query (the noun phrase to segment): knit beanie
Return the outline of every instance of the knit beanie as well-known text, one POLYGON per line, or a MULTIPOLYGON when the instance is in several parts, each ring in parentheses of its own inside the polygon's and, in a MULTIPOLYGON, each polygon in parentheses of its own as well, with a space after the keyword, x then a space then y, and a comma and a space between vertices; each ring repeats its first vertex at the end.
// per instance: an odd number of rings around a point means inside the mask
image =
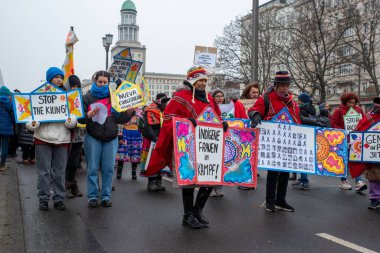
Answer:
POLYGON ((74 75, 70 75, 72 76, 69 76, 68 80, 70 87, 78 86, 76 87, 81 88, 81 82, 79 78, 77 77, 79 76, 74 75))
POLYGON ((8 97, 11 96, 11 92, 7 87, 3 86, 0 88, 0 96, 4 96, 8 97))
POLYGON ((311 98, 309 94, 305 93, 301 93, 298 97, 298 100, 303 101, 301 102, 307 103, 311 102, 311 98))
MULTIPOLYGON (((188 82, 193 86, 198 80, 202 80, 203 79, 208 80, 207 75, 207 70, 200 66, 192 66, 187 72, 187 82, 188 82)), ((195 103, 195 87, 193 90, 193 94, 192 103, 195 103)), ((206 97, 206 99, 209 103, 208 99, 207 94, 206 97)))
POLYGON ((62 70, 56 67, 51 67, 47 70, 46 75, 46 80, 47 82, 51 82, 51 81, 55 76, 60 75, 61 75, 63 79, 64 75, 64 74, 62 70))

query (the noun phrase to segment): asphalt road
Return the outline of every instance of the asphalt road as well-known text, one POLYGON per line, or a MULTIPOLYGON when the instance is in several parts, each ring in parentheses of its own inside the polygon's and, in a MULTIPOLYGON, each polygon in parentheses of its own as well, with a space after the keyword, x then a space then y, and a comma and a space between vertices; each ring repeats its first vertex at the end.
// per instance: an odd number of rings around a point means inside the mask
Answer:
MULTIPOLYGON (((139 177, 135 182, 131 179, 129 163, 125 168, 122 179, 113 181, 116 189, 112 196, 113 206, 109 208, 100 207, 93 209, 88 208, 86 197, 65 200, 67 209, 63 211, 54 210, 52 201, 49 204, 50 210, 46 212, 39 211, 36 190, 36 175, 35 168, 31 166, 19 166, 18 171, 21 205, 22 210, 26 252, 237 252, 380 252, 380 210, 370 211, 366 208, 369 202, 367 192, 363 194, 342 190, 337 187, 340 179, 334 178, 311 176, 310 191, 294 190, 289 184, 287 201, 296 208, 294 213, 283 212, 269 213, 264 209, 266 172, 261 171, 261 176, 258 180, 258 189, 253 191, 238 190, 234 187, 223 187, 225 197, 221 198, 210 198, 204 211, 211 224, 209 229, 193 230, 182 227, 182 200, 180 191, 172 188, 169 181, 163 181, 168 191, 161 193, 151 193, 146 190, 146 179, 139 177), (324 233, 324 237, 316 235, 324 233)), ((86 193, 86 170, 79 170, 80 189, 86 193)))

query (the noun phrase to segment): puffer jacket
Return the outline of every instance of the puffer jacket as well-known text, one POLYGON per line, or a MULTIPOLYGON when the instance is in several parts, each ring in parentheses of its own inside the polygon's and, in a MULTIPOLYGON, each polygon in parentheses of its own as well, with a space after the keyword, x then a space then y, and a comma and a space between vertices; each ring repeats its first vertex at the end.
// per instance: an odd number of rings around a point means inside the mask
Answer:
MULTIPOLYGON (((79 119, 79 123, 86 124, 86 129, 87 133, 96 139, 106 141, 110 141, 118 137, 118 124, 125 124, 130 120, 131 116, 126 112, 118 113, 109 111, 105 121, 102 125, 97 122, 93 122, 91 118, 88 118, 87 113, 91 105, 92 104, 104 99, 95 98, 90 92, 83 96, 83 106, 85 114, 85 118, 79 119)), ((107 105, 110 109, 110 105, 111 101, 108 97, 107 105)))
POLYGON ((71 142, 71 133, 69 129, 75 128, 77 124, 77 119, 72 117, 70 123, 67 119, 65 122, 58 122, 42 123, 36 122, 35 126, 32 125, 32 122, 28 122, 26 125, 27 129, 34 132, 34 138, 42 141, 47 143, 56 144, 66 144, 71 142))
POLYGON ((324 115, 326 112, 322 110, 321 109, 321 114, 319 115, 318 116, 315 108, 312 104, 308 103, 305 103, 299 106, 300 110, 300 113, 301 123, 305 125, 315 126, 324 127, 330 127, 330 123, 327 116, 327 119, 326 116, 322 116, 322 111, 324 115))
POLYGON ((20 124, 19 127, 18 141, 20 144, 33 145, 34 141, 33 133, 26 128, 26 124, 20 124))
POLYGON ((14 134, 12 121, 13 113, 13 109, 11 101, 8 97, 4 96, 0 96, 0 135, 5 136, 13 136, 14 134))

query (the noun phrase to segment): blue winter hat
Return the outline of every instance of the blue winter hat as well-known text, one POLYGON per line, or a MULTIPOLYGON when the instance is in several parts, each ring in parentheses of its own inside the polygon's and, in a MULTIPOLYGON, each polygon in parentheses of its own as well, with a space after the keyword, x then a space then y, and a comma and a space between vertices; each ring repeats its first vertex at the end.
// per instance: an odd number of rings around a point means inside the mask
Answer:
POLYGON ((56 76, 59 75, 61 75, 63 79, 64 75, 64 74, 62 70, 56 67, 51 67, 47 70, 46 75, 46 81, 49 82, 56 76))
POLYGON ((311 98, 309 94, 305 93, 301 93, 298 97, 298 101, 299 100, 305 103, 311 102, 311 98))
POLYGON ((320 109, 325 109, 325 107, 326 103, 321 103, 319 106, 320 109))
POLYGON ((7 87, 3 86, 0 88, 0 96, 4 96, 8 97, 11 96, 11 92, 7 87))

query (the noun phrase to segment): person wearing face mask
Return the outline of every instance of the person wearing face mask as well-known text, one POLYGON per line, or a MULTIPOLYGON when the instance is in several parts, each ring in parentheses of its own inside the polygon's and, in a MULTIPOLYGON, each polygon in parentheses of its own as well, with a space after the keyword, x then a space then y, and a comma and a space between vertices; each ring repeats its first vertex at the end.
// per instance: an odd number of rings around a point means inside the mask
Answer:
POLYGON ((85 124, 87 133, 85 137, 84 144, 85 155, 87 162, 87 190, 88 206, 94 208, 98 206, 98 199, 100 196, 101 205, 105 207, 112 207, 111 197, 112 181, 116 156, 118 148, 118 124, 124 124, 130 120, 133 110, 129 110, 121 113, 116 112, 111 106, 109 86, 110 74, 105 71, 99 71, 94 74, 93 83, 90 92, 83 96, 83 106, 85 114, 85 118, 79 120, 80 123, 85 124), (99 168, 101 172, 102 188, 99 196, 98 174, 99 168))
MULTIPOLYGON (((361 108, 357 105, 359 101, 357 94, 351 92, 347 92, 342 94, 340 98, 341 102, 340 106, 336 109, 331 117, 331 126, 334 128, 345 129, 344 121, 344 117, 347 113, 350 108, 353 108, 356 112, 360 113, 363 117, 365 116, 361 108)), ((367 185, 362 181, 360 176, 354 178, 356 183, 355 190, 357 192, 361 192, 367 189, 367 185)), ((346 190, 351 190, 352 186, 348 182, 346 177, 341 177, 340 179, 339 188, 346 190)))
MULTIPOLYGON (((301 124, 300 114, 300 110, 297 103, 293 98, 293 96, 289 89, 292 81, 288 71, 278 71, 275 75, 273 86, 268 89, 255 103, 248 111, 248 115, 251 120, 251 127, 254 128, 260 123, 261 119, 270 121, 272 118, 284 108, 287 108, 295 124, 301 124), (268 104, 266 103, 266 99, 268 100, 268 104)), ((294 208, 286 202, 286 196, 289 176, 289 172, 281 172, 268 170, 267 176, 266 193, 266 210, 270 212, 275 212, 277 209, 292 212, 294 212, 294 208)))
MULTIPOLYGON (((194 66, 188 70, 186 79, 183 84, 178 86, 176 91, 166 108, 164 112, 163 123, 155 149, 152 154, 146 174, 151 175, 155 174, 167 164, 172 170, 174 179, 173 181, 175 187, 177 183, 175 169, 172 168, 173 138, 173 117, 188 118, 196 127, 196 120, 206 107, 211 106, 221 121, 221 112, 211 95, 206 93, 207 77, 206 70, 201 67, 194 66)), ((182 226, 194 229, 208 226, 209 222, 202 212, 204 207, 213 188, 208 186, 201 186, 198 192, 194 204, 194 186, 182 187, 182 196, 184 211, 182 226)), ((224 131, 228 129, 228 125, 225 121, 223 124, 224 131)))
MULTIPOLYGON (((71 134, 70 129, 74 129, 77 125, 77 121, 75 117, 69 118, 64 122, 56 122, 42 123, 34 121, 26 123, 26 129, 34 132, 35 144, 35 153, 37 176, 37 187, 39 202, 39 209, 45 211, 49 209, 48 204, 50 197, 50 185, 52 182, 54 195, 53 194, 54 208, 59 210, 63 210, 66 208, 63 200, 65 196, 65 170, 68 158, 68 150, 71 140, 71 134)), ((66 90, 63 84, 63 80, 64 74, 60 68, 52 67, 47 70, 46 77, 46 81, 51 84, 56 86, 62 90, 66 90)))

